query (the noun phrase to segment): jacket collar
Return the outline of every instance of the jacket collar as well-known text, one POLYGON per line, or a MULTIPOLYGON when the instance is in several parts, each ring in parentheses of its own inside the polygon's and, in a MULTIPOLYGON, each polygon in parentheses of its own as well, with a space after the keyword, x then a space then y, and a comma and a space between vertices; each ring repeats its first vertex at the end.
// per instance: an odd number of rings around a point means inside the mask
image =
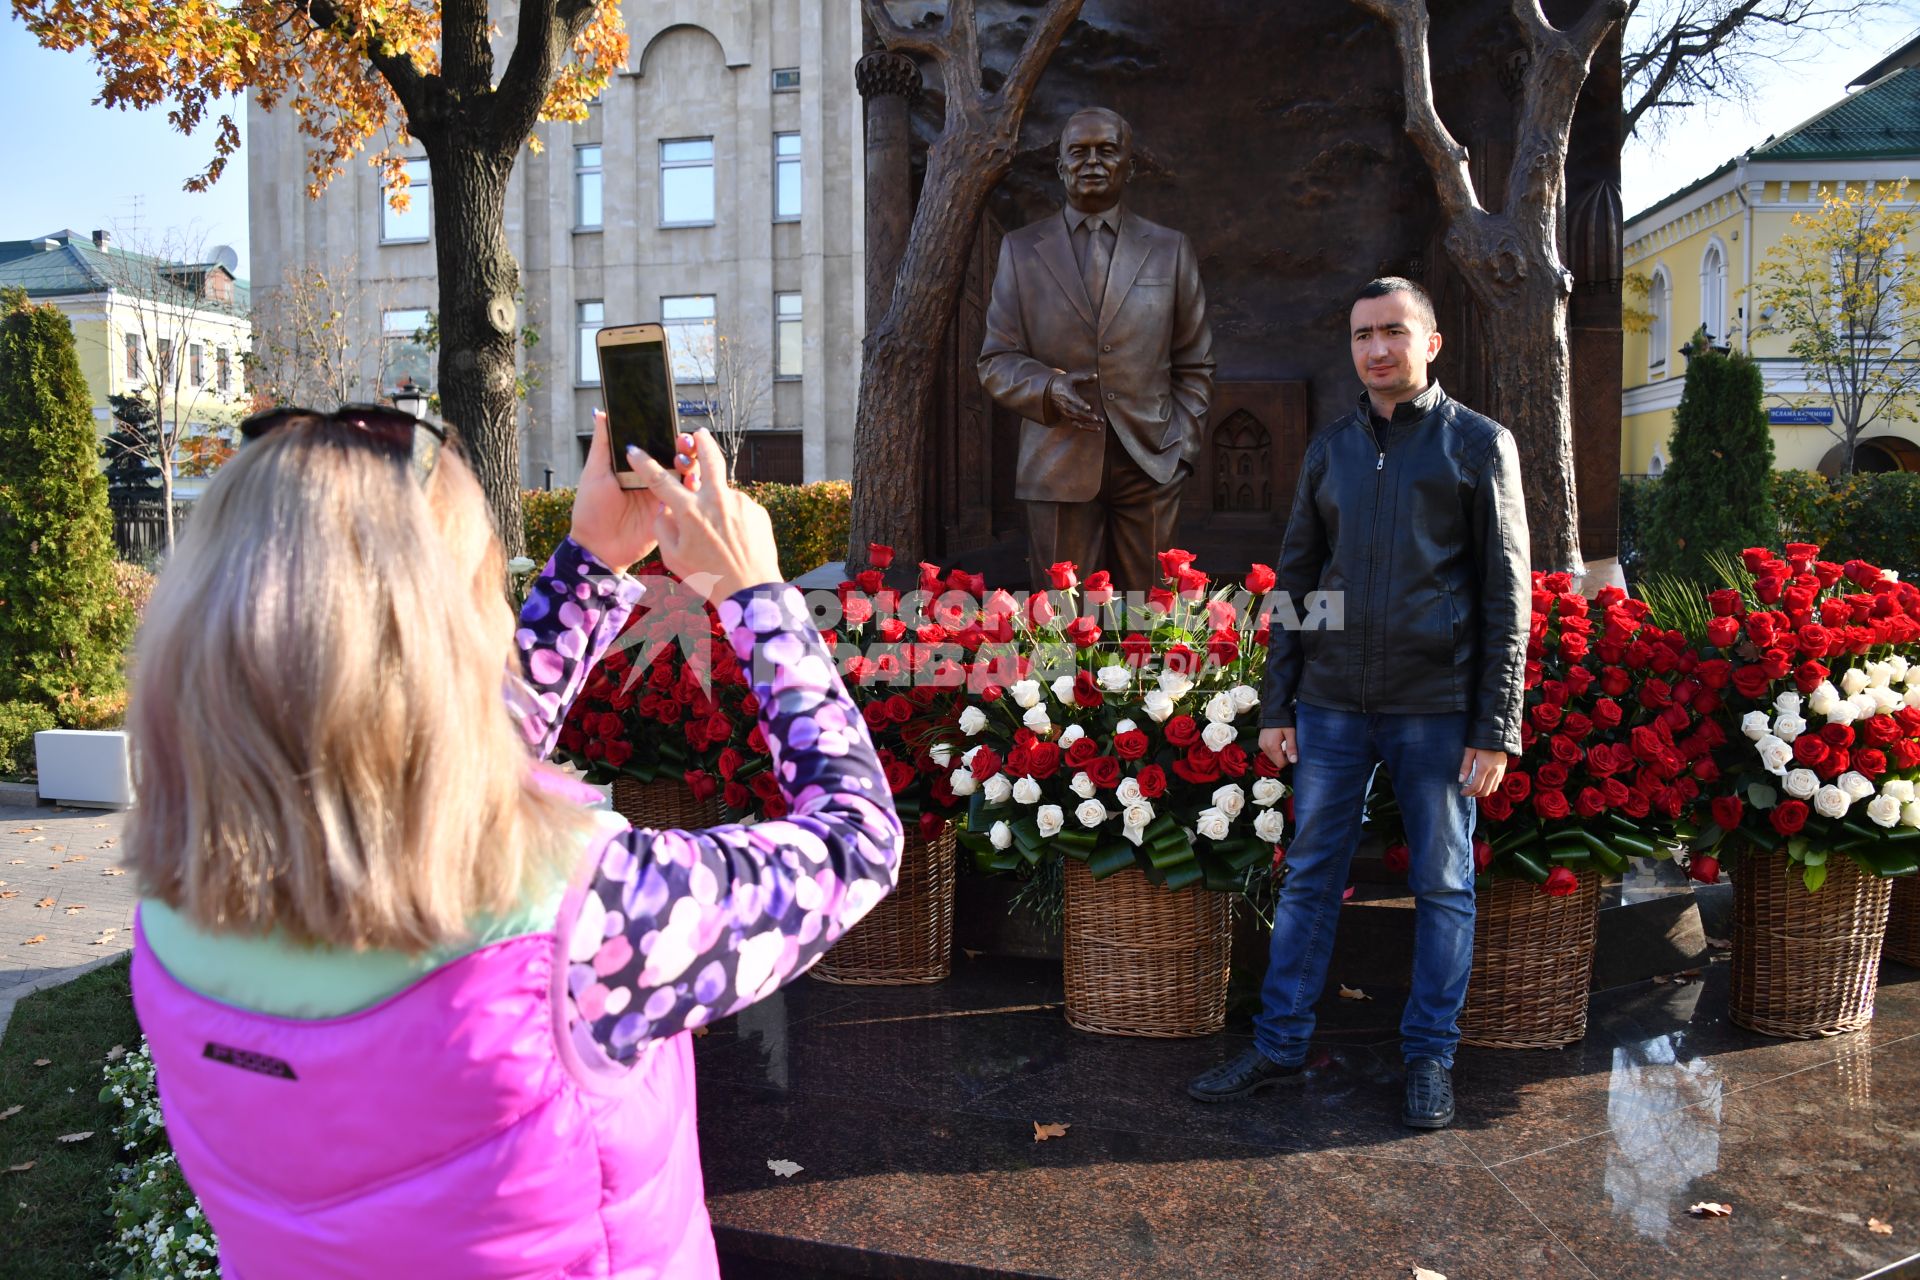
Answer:
POLYGON ((1430 381, 1427 387, 1413 399, 1396 404, 1391 420, 1381 418, 1373 411, 1369 395, 1364 392, 1360 395, 1357 407, 1363 421, 1377 426, 1390 424, 1397 425, 1410 423, 1424 417, 1445 402, 1447 397, 1438 381, 1430 381))

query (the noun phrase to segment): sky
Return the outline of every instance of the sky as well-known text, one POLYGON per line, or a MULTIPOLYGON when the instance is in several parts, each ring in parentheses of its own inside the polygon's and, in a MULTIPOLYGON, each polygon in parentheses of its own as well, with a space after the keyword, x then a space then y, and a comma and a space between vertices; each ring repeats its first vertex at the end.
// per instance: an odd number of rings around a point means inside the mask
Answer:
MULTIPOLYGON (((0 196, 0 240, 23 239, 68 227, 85 233, 97 228, 159 237, 178 228, 204 233, 206 245, 229 244, 239 253, 243 278, 249 273, 246 187, 248 153, 244 146, 211 192, 190 194, 181 185, 211 157, 211 125, 190 138, 173 131, 162 112, 109 110, 92 104, 100 89, 97 75, 85 54, 43 50, 10 12, 0 10, 0 118, 14 123, 0 134, 0 160, 15 179, 0 196)), ((1623 157, 1623 204, 1628 217, 1843 96, 1848 82, 1914 34, 1920 4, 1909 0, 1904 12, 1854 24, 1843 32, 1807 38, 1796 60, 1760 73, 1761 92, 1750 105, 1710 105, 1691 110, 1657 142, 1631 141, 1623 157)))

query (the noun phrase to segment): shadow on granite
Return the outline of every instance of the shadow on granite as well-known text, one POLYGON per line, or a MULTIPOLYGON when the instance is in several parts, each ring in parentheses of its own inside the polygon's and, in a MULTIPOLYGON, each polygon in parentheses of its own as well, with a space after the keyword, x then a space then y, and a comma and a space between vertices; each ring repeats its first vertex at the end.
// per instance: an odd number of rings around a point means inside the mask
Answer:
POLYGON ((1063 1022, 1056 964, 986 959, 960 962, 950 982, 923 988, 851 988, 806 980, 695 1043, 709 1205, 730 1280, 902 1277, 1406 1276, 1416 1264, 1453 1276, 1859 1276, 1920 1250, 1920 1201, 1911 1152, 1920 1135, 1920 975, 1889 967, 1874 1028, 1857 1036, 1817 1042, 1772 1041, 1727 1024, 1724 963, 1687 986, 1641 984, 1595 995, 1587 1042, 1559 1052, 1515 1053, 1463 1049, 1457 1068, 1460 1116, 1453 1130, 1422 1134, 1399 1127, 1398 1000, 1382 989, 1373 1001, 1326 1001, 1309 1071, 1300 1085, 1245 1105, 1201 1106, 1183 1095, 1187 1077, 1248 1044, 1244 1026, 1198 1042, 1086 1036, 1063 1022), (1701 1198, 1735 1204, 1733 1220, 1695 1221, 1685 1208, 1701 1198), (1069 1124, 1066 1137, 1035 1143, 1034 1121, 1069 1124), (790 1180, 773 1174, 769 1159, 803 1166, 790 1180), (1894 1225, 1891 1236, 1868 1231, 1869 1216, 1894 1225))

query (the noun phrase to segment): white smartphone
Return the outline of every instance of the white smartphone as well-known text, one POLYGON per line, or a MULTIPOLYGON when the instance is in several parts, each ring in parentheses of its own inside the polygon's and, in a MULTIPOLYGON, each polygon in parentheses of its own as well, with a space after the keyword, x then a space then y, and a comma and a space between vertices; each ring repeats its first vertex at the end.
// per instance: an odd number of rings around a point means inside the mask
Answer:
POLYGON ((663 326, 657 322, 601 328, 595 337, 612 457, 612 467, 622 488, 646 488, 646 479, 633 470, 627 457, 627 446, 637 446, 667 471, 673 471, 679 427, 677 400, 663 326))

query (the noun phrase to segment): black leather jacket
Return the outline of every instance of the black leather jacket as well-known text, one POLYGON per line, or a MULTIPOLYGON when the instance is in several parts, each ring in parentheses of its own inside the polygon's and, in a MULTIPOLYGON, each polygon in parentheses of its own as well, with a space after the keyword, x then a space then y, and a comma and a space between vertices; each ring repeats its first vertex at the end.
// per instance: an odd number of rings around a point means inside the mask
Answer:
POLYGON ((1306 625, 1297 631, 1272 622, 1261 727, 1293 726, 1295 701, 1347 711, 1401 713, 1471 712, 1468 746, 1519 754, 1531 594, 1528 533, 1515 444, 1506 428, 1448 398, 1436 382, 1414 400, 1399 405, 1383 433, 1363 394, 1358 408, 1315 436, 1307 447, 1278 565, 1276 582, 1306 625), (1341 592, 1344 607, 1315 612, 1308 594, 1341 592))

